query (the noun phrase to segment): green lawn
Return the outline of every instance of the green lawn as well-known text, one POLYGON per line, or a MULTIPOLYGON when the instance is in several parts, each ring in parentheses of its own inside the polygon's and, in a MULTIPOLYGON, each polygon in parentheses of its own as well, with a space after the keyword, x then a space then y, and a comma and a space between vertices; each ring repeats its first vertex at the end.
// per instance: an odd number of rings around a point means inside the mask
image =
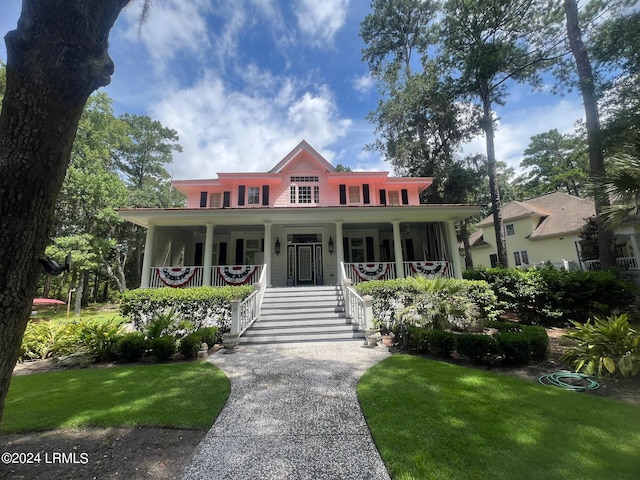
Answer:
POLYGON ((640 408, 612 400, 535 384, 514 378, 406 355, 395 355, 368 370, 358 385, 358 395, 375 442, 394 480, 461 479, 498 479, 637 480, 640 476, 640 408))
POLYGON ((110 368, 94 368, 44 373, 13 377, 8 394, 2 425, 0 431, 4 433, 88 426, 156 426, 196 428, 210 427, 225 403, 230 391, 229 380, 223 372, 211 364, 204 362, 181 362, 181 363, 134 366, 121 366, 110 368))

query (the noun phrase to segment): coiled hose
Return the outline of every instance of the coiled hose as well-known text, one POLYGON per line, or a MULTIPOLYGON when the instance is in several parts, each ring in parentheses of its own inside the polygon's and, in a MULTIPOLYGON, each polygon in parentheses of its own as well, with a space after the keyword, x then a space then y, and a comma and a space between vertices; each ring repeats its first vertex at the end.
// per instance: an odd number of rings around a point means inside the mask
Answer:
POLYGON ((600 386, 593 377, 584 374, 567 372, 554 372, 543 375, 539 378, 539 382, 544 385, 551 385, 574 391, 586 391, 598 389, 600 386))

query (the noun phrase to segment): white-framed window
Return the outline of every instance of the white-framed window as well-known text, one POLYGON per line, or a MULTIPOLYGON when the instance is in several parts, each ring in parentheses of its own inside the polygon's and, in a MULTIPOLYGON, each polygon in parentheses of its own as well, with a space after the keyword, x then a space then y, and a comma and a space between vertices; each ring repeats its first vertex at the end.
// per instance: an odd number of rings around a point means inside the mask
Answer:
POLYGON ((514 224, 510 223, 512 224, 505 224, 505 230, 506 236, 514 236, 515 234, 515 229, 514 224))
POLYGON ((400 205, 399 192, 397 191, 388 191, 387 193, 388 199, 387 203, 389 204, 387 205, 400 205))
POLYGON ((222 197, 221 193, 211 193, 210 196, 210 207, 215 208, 220 208, 222 203, 222 197))
POLYGON ((514 257, 515 265, 518 266, 529 266, 529 262, 528 255, 527 251, 514 251, 514 257))
POLYGON ((313 187, 314 191, 314 203, 319 205, 320 201, 319 186, 317 185, 316 185, 313 187))
POLYGON ((256 254, 261 251, 260 248, 260 240, 256 239, 246 239, 245 242, 245 265, 252 265, 256 264, 256 254))
POLYGON ((296 202, 296 187, 295 185, 291 185, 290 188, 290 202, 291 204, 295 204, 296 202))
POLYGON ((298 203, 304 204, 308 204, 312 203, 311 190, 311 186, 298 186, 298 203))
POLYGON ((349 186, 348 189, 349 199, 349 203, 360 203, 360 187, 358 186, 349 186))
POLYGON ((249 187, 248 190, 248 204, 251 205, 259 205, 260 201, 260 188, 258 187, 249 187))
POLYGON ((355 263, 360 263, 365 261, 365 244, 363 238, 350 238, 351 246, 351 261, 355 263))

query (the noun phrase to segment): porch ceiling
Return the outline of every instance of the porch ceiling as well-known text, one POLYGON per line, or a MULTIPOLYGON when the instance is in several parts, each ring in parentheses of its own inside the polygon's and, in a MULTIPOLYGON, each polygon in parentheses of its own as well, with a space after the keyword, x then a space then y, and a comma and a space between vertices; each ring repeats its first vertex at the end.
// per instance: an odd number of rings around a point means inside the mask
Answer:
POLYGON ((213 209, 204 208, 156 209, 122 209, 117 212, 121 217, 145 228, 151 224, 159 226, 199 226, 208 224, 237 226, 258 225, 269 223, 276 225, 307 225, 333 223, 341 220, 345 224, 388 224, 394 221, 407 222, 440 222, 464 219, 479 212, 481 205, 420 205, 414 206, 330 207, 237 208, 213 209))

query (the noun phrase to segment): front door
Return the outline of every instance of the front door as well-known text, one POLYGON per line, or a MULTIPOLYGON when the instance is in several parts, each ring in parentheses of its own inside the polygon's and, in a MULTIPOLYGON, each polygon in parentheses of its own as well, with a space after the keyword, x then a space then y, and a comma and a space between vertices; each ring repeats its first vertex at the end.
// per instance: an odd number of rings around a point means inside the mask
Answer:
POLYGON ((307 243, 297 243, 289 244, 287 253, 288 269, 288 285, 319 285, 323 284, 322 251, 322 244, 306 238, 294 238, 295 240, 302 241, 307 240, 307 243))

